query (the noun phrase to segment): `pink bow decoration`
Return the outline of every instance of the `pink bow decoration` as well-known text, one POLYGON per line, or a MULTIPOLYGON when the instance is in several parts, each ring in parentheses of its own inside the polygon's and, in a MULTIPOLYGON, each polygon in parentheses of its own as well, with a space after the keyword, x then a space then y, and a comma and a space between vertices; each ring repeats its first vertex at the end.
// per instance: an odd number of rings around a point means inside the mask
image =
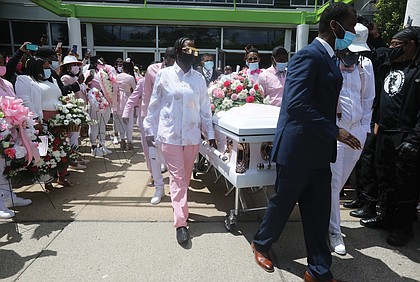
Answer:
POLYGON ((250 73, 252 75, 256 73, 256 74, 260 74, 261 70, 259 69, 255 69, 257 70, 251 70, 250 73))
POLYGON ((23 144, 27 151, 26 158, 29 164, 32 160, 33 157, 37 163, 40 159, 38 150, 30 139, 25 129, 26 123, 26 118, 32 118, 33 114, 27 107, 23 106, 21 99, 17 99, 7 96, 3 96, 5 97, 0 97, 0 108, 3 112, 7 123, 13 126, 17 126, 19 129, 19 134, 21 138, 23 144))

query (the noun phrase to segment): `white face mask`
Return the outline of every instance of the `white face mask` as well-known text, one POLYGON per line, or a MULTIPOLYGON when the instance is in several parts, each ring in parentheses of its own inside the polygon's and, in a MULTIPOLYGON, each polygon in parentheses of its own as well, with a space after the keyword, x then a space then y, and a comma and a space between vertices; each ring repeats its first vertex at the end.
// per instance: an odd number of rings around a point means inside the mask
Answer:
POLYGON ((251 71, 256 70, 259 68, 259 62, 251 62, 253 63, 248 63, 248 66, 251 71))
POLYGON ((124 72, 123 71, 123 68, 120 66, 117 67, 117 72, 120 73, 124 72))
POLYGON ((77 66, 72 66, 71 69, 71 74, 72 72, 75 76, 76 75, 80 72, 80 68, 77 66))
POLYGON ((44 77, 45 80, 49 79, 51 76, 51 69, 49 68, 47 69, 43 69, 44 77))
POLYGON ((52 61, 51 66, 51 68, 55 70, 55 68, 56 70, 59 65, 58 61, 52 61))

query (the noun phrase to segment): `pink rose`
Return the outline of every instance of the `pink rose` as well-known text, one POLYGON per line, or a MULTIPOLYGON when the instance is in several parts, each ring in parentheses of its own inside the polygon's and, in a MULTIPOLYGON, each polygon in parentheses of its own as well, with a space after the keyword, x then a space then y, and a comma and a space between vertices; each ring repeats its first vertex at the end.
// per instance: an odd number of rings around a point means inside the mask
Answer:
POLYGON ((242 85, 238 85, 235 90, 237 92, 235 93, 240 93, 243 89, 242 85))
POLYGON ((16 150, 12 148, 8 148, 4 150, 4 153, 8 158, 13 159, 15 158, 16 154, 16 150))
POLYGON ((219 99, 223 99, 225 96, 224 91, 221 89, 215 89, 213 93, 214 97, 218 98, 219 99))
POLYGON ((249 96, 246 98, 246 102, 249 103, 253 103, 254 101, 254 97, 253 96, 249 96))
POLYGON ((211 111, 213 112, 215 109, 215 108, 214 104, 210 104, 211 111))
POLYGON ((255 96, 256 93, 255 88, 254 90, 253 88, 249 90, 249 94, 252 96, 255 96))
POLYGON ((232 100, 235 101, 238 99, 238 95, 236 94, 232 94, 231 97, 232 100))

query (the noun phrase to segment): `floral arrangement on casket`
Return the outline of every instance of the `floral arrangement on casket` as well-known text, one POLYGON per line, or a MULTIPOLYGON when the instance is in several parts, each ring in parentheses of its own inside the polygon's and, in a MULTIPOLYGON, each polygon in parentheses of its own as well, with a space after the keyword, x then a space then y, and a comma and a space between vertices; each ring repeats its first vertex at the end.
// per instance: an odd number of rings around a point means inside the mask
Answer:
POLYGON ((90 121, 90 117, 87 111, 87 106, 83 99, 77 98, 74 93, 71 93, 66 96, 62 96, 59 98, 60 104, 56 105, 58 112, 55 116, 48 121, 50 127, 63 126, 67 127, 70 132, 79 130, 82 124, 86 124, 90 121))
POLYGON ((210 97, 212 112, 216 113, 220 111, 225 111, 233 107, 244 105, 246 103, 260 103, 269 104, 269 96, 268 99, 264 97, 264 89, 258 84, 254 82, 247 76, 243 72, 234 73, 229 76, 225 76, 221 79, 212 83, 207 90, 210 97))

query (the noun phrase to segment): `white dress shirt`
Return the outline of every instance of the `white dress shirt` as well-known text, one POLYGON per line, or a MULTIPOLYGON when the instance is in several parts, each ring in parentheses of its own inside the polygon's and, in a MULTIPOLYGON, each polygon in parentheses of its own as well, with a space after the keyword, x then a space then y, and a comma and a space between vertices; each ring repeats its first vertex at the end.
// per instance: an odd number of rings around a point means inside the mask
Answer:
POLYGON ((148 110, 148 112, 143 124, 147 136, 154 136, 156 141, 162 143, 184 146, 189 145, 198 145, 201 140, 201 133, 202 131, 207 139, 214 139, 214 132, 212 122, 212 116, 206 83, 202 75, 192 68, 186 73, 175 63, 173 66, 165 68, 158 72, 148 110))

